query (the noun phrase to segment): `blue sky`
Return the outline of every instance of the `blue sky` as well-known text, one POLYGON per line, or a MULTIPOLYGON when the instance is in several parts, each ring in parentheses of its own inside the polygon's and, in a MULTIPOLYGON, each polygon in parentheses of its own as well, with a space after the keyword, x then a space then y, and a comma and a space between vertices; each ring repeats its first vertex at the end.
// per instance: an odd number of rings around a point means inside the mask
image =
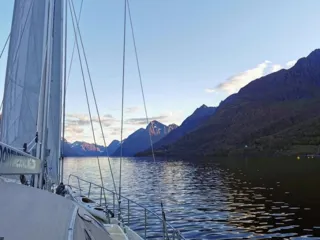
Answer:
MULTIPOLYGON (((307 55, 313 50, 319 47, 320 39, 319 23, 320 17, 318 11, 320 4, 318 0, 299 1, 281 0, 258 1, 252 0, 173 0, 136 0, 130 2, 147 105, 149 116, 165 123, 180 123, 198 107, 203 104, 214 106, 252 80, 282 68, 288 68, 299 58, 307 55)), ((121 90, 123 21, 123 1, 101 0, 90 1, 84 0, 83 10, 80 25, 101 114, 103 119, 108 142, 120 138, 121 90)), ((69 140, 80 140, 91 141, 92 139, 87 119, 87 110, 77 54, 75 58, 68 87, 67 110, 69 122, 67 136, 69 140)), ((128 30, 127 41, 127 56, 125 96, 125 136, 144 125, 139 124, 144 116, 143 105, 134 55, 131 34, 128 30)), ((8 0, 1 4, 0 17, 0 49, 9 33, 12 15, 13 0, 8 0)), ((0 83, 3 87, 6 56, 0 60, 0 83)), ((71 24, 69 24, 69 61, 74 39, 71 24)), ((80 0, 75 1, 78 10, 80 0)))

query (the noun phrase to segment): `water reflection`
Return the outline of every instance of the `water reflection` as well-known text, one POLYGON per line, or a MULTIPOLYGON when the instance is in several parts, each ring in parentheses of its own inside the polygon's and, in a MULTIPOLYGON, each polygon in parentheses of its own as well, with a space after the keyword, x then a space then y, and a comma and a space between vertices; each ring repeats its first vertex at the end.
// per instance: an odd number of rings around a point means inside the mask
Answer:
MULTIPOLYGON (((159 212, 160 202, 160 191, 164 203, 168 221, 181 230, 184 236, 189 239, 217 239, 248 238, 252 239, 277 238, 282 239, 286 238, 299 239, 298 237, 320 237, 320 218, 318 214, 320 207, 320 199, 316 186, 320 179, 320 160, 310 160, 300 161, 281 159, 282 160, 258 159, 251 160, 213 159, 202 161, 187 162, 168 160, 159 160, 155 163, 148 159, 123 159, 122 190, 123 194, 159 212)), ((67 159, 65 163, 65 177, 72 173, 92 181, 99 183, 98 169, 96 159, 82 158, 80 159, 67 159)), ((105 184, 107 188, 113 189, 111 176, 106 158, 101 159, 105 184)), ((112 159, 111 162, 117 186, 119 181, 119 159, 112 159)))

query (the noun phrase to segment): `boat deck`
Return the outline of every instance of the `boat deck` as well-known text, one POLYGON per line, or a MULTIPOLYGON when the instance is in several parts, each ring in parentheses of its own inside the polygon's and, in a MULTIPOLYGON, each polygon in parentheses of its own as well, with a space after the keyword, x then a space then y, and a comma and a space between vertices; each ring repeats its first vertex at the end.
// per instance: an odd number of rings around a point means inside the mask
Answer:
POLYGON ((125 234, 118 224, 106 224, 104 225, 113 240, 128 240, 127 236, 125 234))
POLYGON ((0 182, 0 191, 1 195, 0 200, 0 236, 7 240, 25 239, 26 240, 57 240, 61 239, 76 240, 74 239, 85 240, 89 235, 93 239, 100 240, 98 239, 109 240, 116 239, 111 236, 102 225, 95 222, 89 213, 79 207, 73 202, 67 199, 52 193, 42 190, 15 183, 6 183, 0 182))

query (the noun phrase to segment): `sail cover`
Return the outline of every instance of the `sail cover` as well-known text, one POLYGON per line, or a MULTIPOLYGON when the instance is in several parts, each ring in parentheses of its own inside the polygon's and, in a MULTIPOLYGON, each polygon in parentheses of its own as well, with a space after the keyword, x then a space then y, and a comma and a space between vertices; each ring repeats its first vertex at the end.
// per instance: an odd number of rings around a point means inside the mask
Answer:
POLYGON ((41 80, 43 53, 43 46, 45 38, 44 30, 46 1, 40 0, 16 0, 14 5, 13 18, 12 23, 5 82, 1 128, 1 141, 11 146, 22 149, 24 143, 29 143, 35 138, 38 109, 40 86, 41 80))

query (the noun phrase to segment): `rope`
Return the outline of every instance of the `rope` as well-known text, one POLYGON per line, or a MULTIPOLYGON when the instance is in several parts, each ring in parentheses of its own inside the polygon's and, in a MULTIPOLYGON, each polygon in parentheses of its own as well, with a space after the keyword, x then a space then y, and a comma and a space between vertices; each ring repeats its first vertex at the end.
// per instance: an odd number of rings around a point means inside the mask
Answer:
POLYGON ((38 143, 34 143, 30 149, 29 148, 29 152, 31 152, 37 144, 38 143))
POLYGON ((0 54, 0 60, 1 58, 8 43, 10 38, 11 33, 10 32, 7 38, 3 48, 0 54))
POLYGON ((121 131, 120 144, 121 142, 120 149, 120 164, 119 183, 119 219, 120 221, 121 211, 121 191, 122 169, 122 165, 123 155, 122 157, 123 151, 123 135, 124 109, 124 88, 125 80, 124 82, 125 76, 125 70, 126 50, 126 22, 127 8, 127 4, 126 0, 124 0, 124 20, 123 39, 123 54, 122 73, 122 95, 121 114, 121 131))
MULTIPOLYGON (((101 119, 99 109, 98 107, 94 89, 93 86, 91 75, 87 59, 84 46, 82 39, 81 31, 80 30, 79 24, 77 21, 77 27, 79 34, 81 44, 87 69, 90 82, 91 89, 93 94, 95 106, 97 113, 100 127, 104 143, 104 146, 106 150, 109 166, 111 174, 114 187, 116 193, 116 186, 113 173, 109 156, 108 150, 105 139, 105 135, 103 129, 103 127, 101 123, 101 119)), ((74 13, 75 11, 73 3, 73 0, 71 0, 71 1, 73 8, 74 13)))
POLYGON ((36 140, 37 136, 36 136, 27 144, 27 148, 28 147, 36 140))
MULTIPOLYGON (((11 32, 10 32, 7 38, 0 54, 0 59, 1 59, 7 45, 9 41, 11 34, 11 32)), ((0 107, 0 113, 2 111, 3 103, 3 101, 4 97, 3 97, 0 107)))
MULTIPOLYGON (((129 0, 124 0, 126 1, 128 6, 128 10, 130 22, 131 30, 133 41, 135 53, 136 62, 138 71, 140 84, 141 92, 143 100, 144 108, 147 124, 149 124, 149 119, 147 111, 145 96, 143 86, 141 73, 138 55, 135 38, 133 23, 130 9, 129 0)), ((162 191, 160 183, 157 185, 159 186, 160 200, 162 213, 164 217, 164 221, 165 219, 165 215, 162 198, 162 191)), ((156 163, 154 151, 153 144, 150 132, 149 133, 149 138, 152 152, 152 156, 154 163, 156 163)))
MULTIPOLYGON (((73 5, 73 0, 71 0, 71 5, 69 0, 69 5, 71 13, 73 26, 75 34, 76 43, 78 51, 79 58, 81 69, 86 96, 89 113, 91 125, 96 150, 97 148, 96 140, 95 136, 92 119, 91 114, 88 97, 87 91, 82 64, 77 36, 74 21, 73 14, 75 14, 74 3, 73 5), (71 10, 71 6, 72 4, 72 8, 71 10), (73 8, 73 12, 72 14, 72 10, 73 8)), ((107 149, 102 125, 98 107, 97 104, 95 95, 92 83, 91 75, 89 69, 87 60, 83 43, 81 33, 79 26, 79 24, 77 21, 77 27, 83 52, 86 65, 90 82, 91 87, 93 94, 95 105, 97 112, 100 126, 103 138, 105 148, 107 149)), ((104 193, 105 202, 106 202, 106 198, 105 193, 104 186, 101 169, 99 157, 97 157, 98 164, 101 182, 104 193)), ((114 187, 116 193, 116 187, 114 179, 111 165, 109 155, 107 150, 108 161, 114 187)))
MULTIPOLYGON (((74 40, 73 47, 71 57, 69 68, 68 73, 67 84, 66 82, 67 86, 65 87, 68 87, 68 85, 70 81, 69 82, 70 78, 71 70, 74 56, 75 44, 76 44, 74 40)), ((81 14, 82 12, 83 0, 81 2, 81 3, 79 12, 77 20, 77 22, 80 22, 81 14)))
MULTIPOLYGON (((68 3, 66 0, 65 5, 65 10, 66 8, 65 15, 65 46, 64 65, 64 93, 63 99, 64 97, 63 104, 63 141, 65 138, 65 117, 66 99, 66 95, 68 83, 69 83, 71 70, 74 56, 75 46, 76 43, 74 39, 74 41, 73 46, 70 63, 68 73, 68 78, 66 73, 67 65, 67 13, 68 3)), ((61 182, 63 182, 63 166, 64 154, 63 156, 64 151, 64 147, 62 147, 61 155, 62 163, 61 170, 62 168, 61 175, 61 182)), ((77 18, 79 22, 80 20, 81 14, 82 12, 83 0, 81 2, 79 13, 77 18)))

